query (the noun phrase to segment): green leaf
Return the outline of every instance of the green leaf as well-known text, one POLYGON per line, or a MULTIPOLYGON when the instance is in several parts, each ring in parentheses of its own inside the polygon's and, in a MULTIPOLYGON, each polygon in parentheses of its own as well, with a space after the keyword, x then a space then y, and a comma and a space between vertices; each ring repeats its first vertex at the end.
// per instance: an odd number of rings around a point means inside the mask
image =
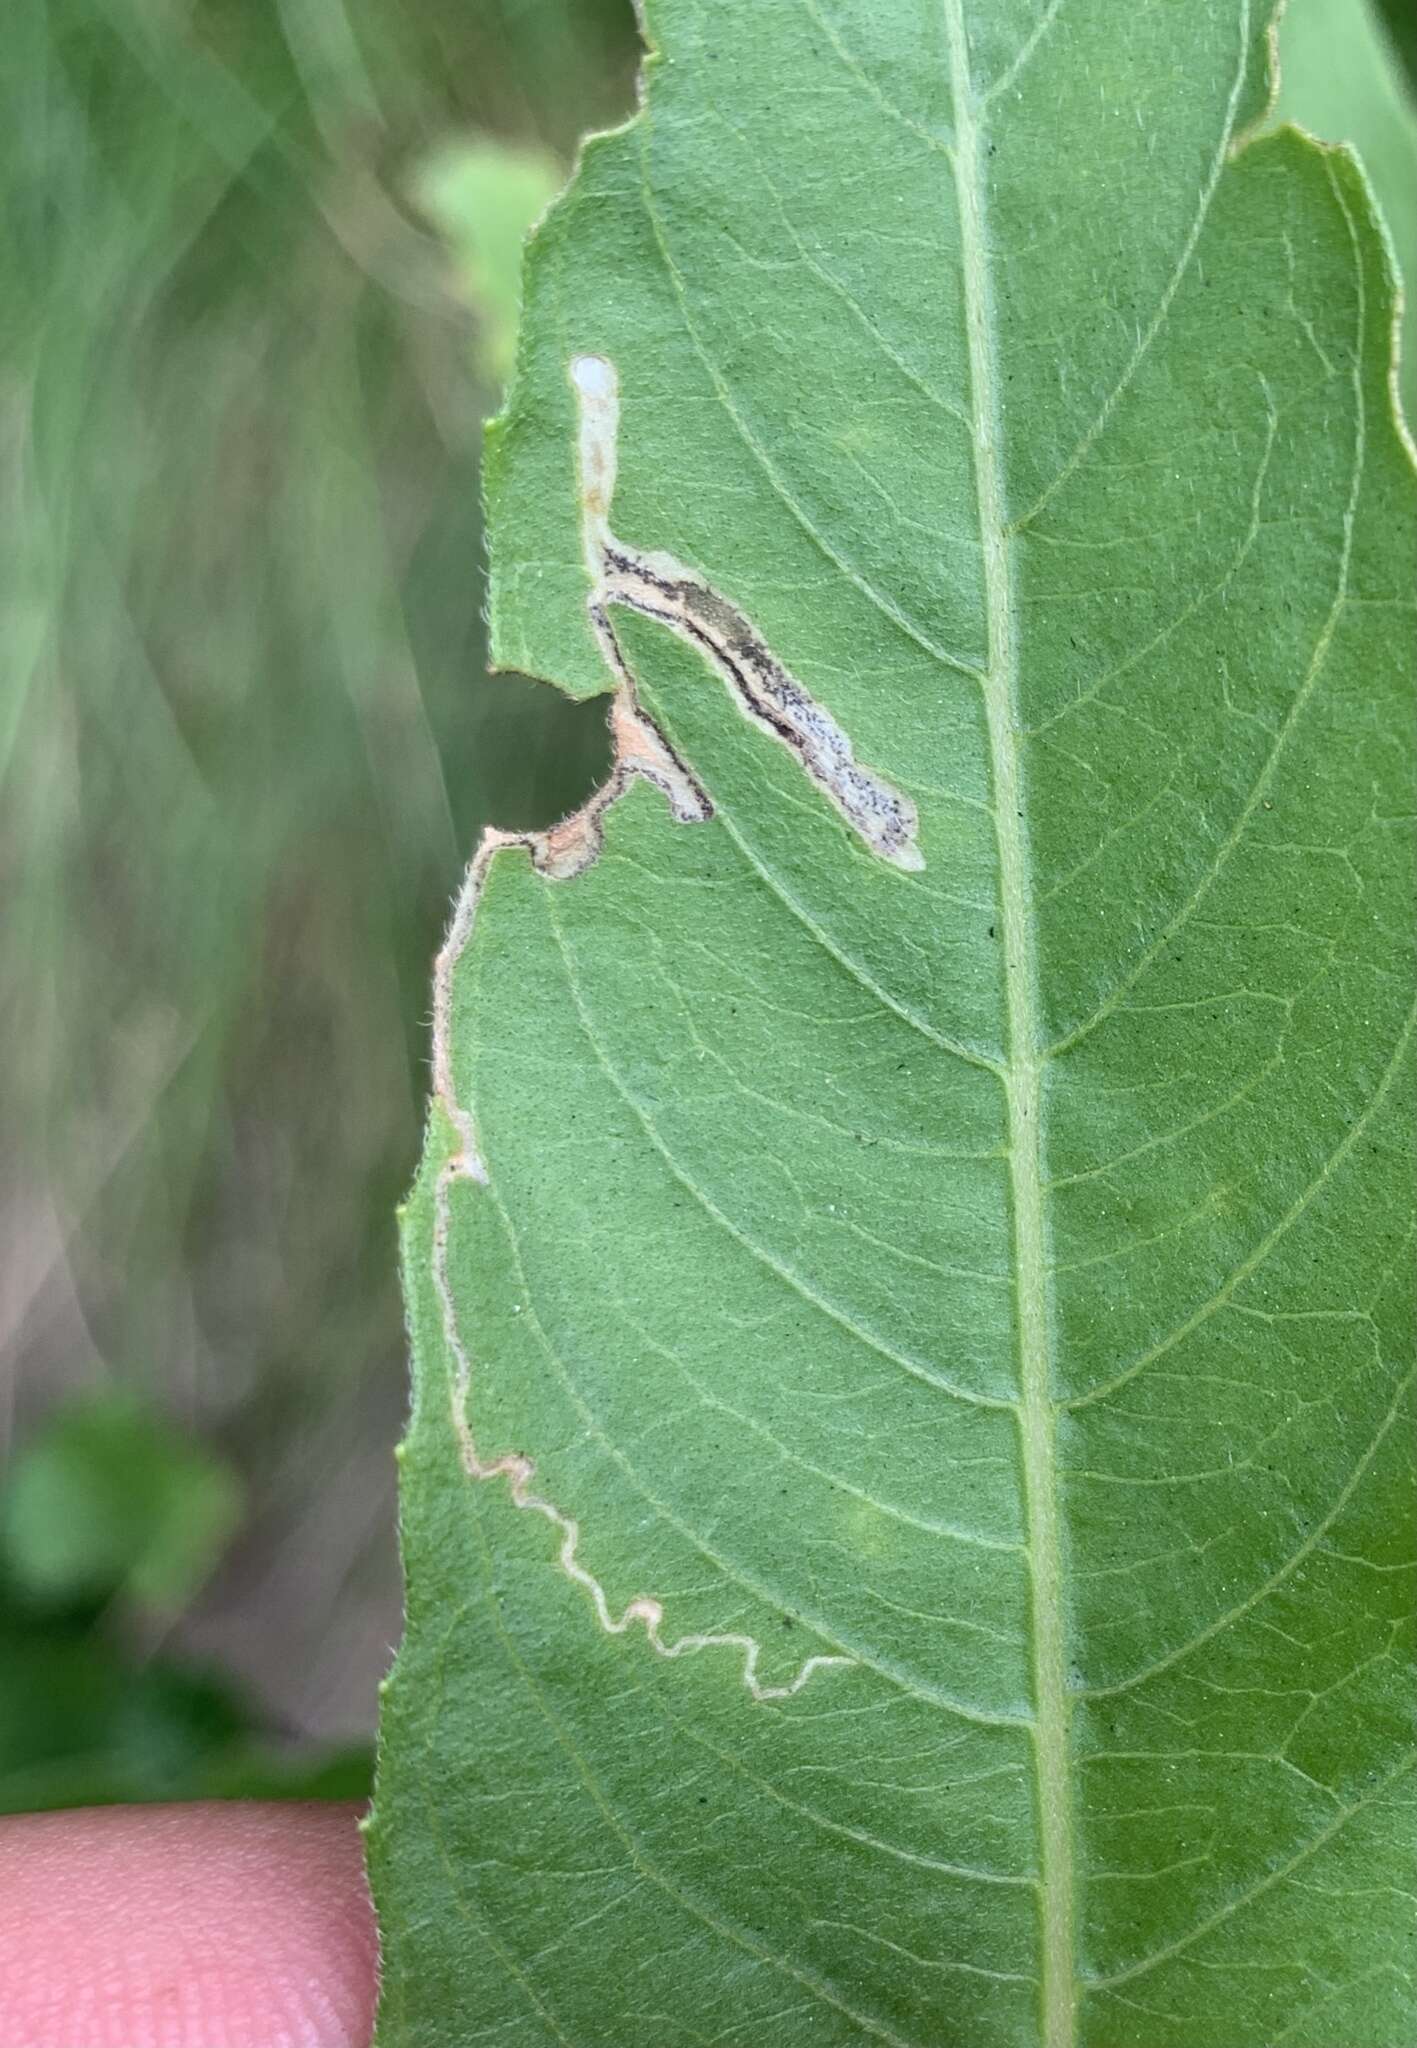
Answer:
POLYGON ((1417 417, 1417 308, 1413 304, 1411 268, 1417 249, 1417 105, 1402 74, 1393 44, 1366 0, 1289 0, 1281 20, 1279 118, 1294 122, 1326 140, 1352 142, 1375 189, 1406 284, 1400 367, 1401 390, 1409 421, 1417 417))
POLYGON ((1383 23, 1386 35, 1392 49, 1404 71, 1408 93, 1417 93, 1417 17, 1405 0, 1375 0, 1376 10, 1383 23))
POLYGON ((232 1761, 250 1752, 254 1739, 245 1705, 220 1678, 151 1656, 139 1666, 90 1628, 25 1620, 0 1608, 0 1655, 5 1676, 0 1692, 0 1814, 104 1803, 223 1796, 232 1761))
POLYGON ((403 1228, 416 1395, 402 1490, 409 1629, 386 1704, 372 1860, 384 1931, 383 2042, 1061 2048, 1394 2048, 1412 2039, 1410 1208, 1412 472, 1389 403, 1394 281, 1355 162, 1289 131, 1248 142, 1266 114, 1266 19, 1235 0, 1004 0, 659 0, 641 116, 596 142, 531 248, 519 372, 489 449, 495 655, 584 697, 615 687, 618 770, 599 801, 555 831, 483 842, 439 965, 428 1152, 403 1228))
POLYGON ((175 1609, 184 1604, 206 1578, 241 1517, 240 1484, 226 1467, 131 1395, 114 1393, 90 1397, 58 1412, 18 1459, 0 1500, 0 1556, 16 1586, 37 1600, 68 1602, 122 1595, 150 1606, 175 1609))
POLYGON ((482 140, 443 148, 419 168, 414 195, 454 248, 467 295, 478 317, 483 366, 488 377, 500 386, 512 369, 520 308, 521 250, 526 233, 563 181, 558 165, 548 153, 482 140))
POLYGON ((222 1674, 142 1644, 125 1644, 117 1631, 100 1631, 89 1612, 54 1613, 6 1597, 8 1588, 0 1584, 0 1815, 97 1804, 222 1798, 361 1799, 368 1796, 373 1756, 362 1748, 300 1754, 262 1734, 249 1701, 222 1674))

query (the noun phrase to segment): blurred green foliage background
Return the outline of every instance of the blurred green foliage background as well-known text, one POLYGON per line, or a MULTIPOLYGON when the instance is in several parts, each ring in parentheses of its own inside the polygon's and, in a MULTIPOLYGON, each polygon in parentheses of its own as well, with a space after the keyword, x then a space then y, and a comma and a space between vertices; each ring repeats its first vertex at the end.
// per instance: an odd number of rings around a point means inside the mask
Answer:
POLYGON ((0 1180, 0 1807, 166 1794, 279 1778, 281 1757, 366 1742, 399 1614, 391 1456, 406 1396, 392 1220, 421 1136, 430 959, 464 860, 483 822, 542 823, 573 804, 604 758, 603 722, 522 681, 484 678, 477 435, 507 367, 517 245, 587 129, 620 117, 631 99, 635 44, 627 0, 7 0, 0 44, 0 410, 5 568, 0 623, 0 878, 4 907, 0 1180))
MULTIPOLYGON (((7 0, 0 44, 0 430, 4 564, 0 608, 0 1018, 0 1811, 95 1800, 270 1791, 357 1793, 366 1780, 377 1684, 399 1630, 392 1456, 406 1395, 391 1219, 421 1135, 430 961, 459 872, 483 823, 543 824, 578 800, 606 761, 600 712, 484 669, 477 433, 511 361, 519 238, 568 168, 578 135, 629 109, 636 47, 629 0, 7 0)), ((1417 135, 1411 69, 1415 16, 1387 0, 1289 0, 1284 115, 1362 145, 1401 235, 1417 235, 1417 135)))

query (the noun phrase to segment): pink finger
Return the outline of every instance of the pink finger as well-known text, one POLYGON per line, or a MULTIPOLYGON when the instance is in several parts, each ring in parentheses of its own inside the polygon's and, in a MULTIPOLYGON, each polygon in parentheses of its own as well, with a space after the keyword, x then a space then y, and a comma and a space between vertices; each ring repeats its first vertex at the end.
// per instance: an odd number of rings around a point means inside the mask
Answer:
POLYGON ((7 2048, 369 2048, 375 2003, 378 1946, 353 1807, 251 1803, 94 1810, 0 1820, 0 2042, 7 2048))

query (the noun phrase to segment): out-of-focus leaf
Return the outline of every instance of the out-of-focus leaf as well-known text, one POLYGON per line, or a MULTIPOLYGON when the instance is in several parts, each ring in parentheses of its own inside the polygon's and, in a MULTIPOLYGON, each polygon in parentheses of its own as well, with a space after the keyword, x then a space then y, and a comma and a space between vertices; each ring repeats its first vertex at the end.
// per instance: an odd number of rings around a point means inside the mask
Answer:
POLYGON ((35 1612, 0 1588, 0 1813, 107 1803, 210 1798, 366 1798, 373 1759, 365 1746, 310 1753, 284 1753, 260 1730, 250 1701, 212 1669, 157 1654, 140 1661, 116 1635, 93 1626, 92 1615, 35 1612))
POLYGON ((509 375, 514 358, 521 297, 520 279, 524 237, 564 180, 561 169, 549 153, 483 140, 444 147, 422 167, 415 182, 415 197, 452 246, 463 286, 476 316, 485 376, 499 387, 509 375))
POLYGON ((1404 71, 1406 89, 1410 94, 1417 95, 1417 10, 1410 0, 1376 0, 1376 5, 1392 47, 1404 71))
POLYGON ((300 1757, 283 1757, 266 1746, 249 1743, 209 1762, 201 1775, 201 1790, 188 1795, 208 1798, 367 1800, 372 1786, 374 1759, 372 1745, 350 1745, 332 1752, 300 1757))
POLYGON ((231 1471, 200 1444, 183 1435, 133 1397, 116 1394, 94 1398, 60 1412, 20 1454, 0 1496, 0 1546, 13 1583, 32 1597, 58 1603, 117 1594, 149 1607, 172 1608, 182 1604, 206 1578, 241 1517, 241 1487, 231 1471))
POLYGON ((5 1611, 0 1618, 0 1811, 27 1811, 42 1807, 202 1796, 210 1771, 251 1743, 253 1735, 248 1707, 221 1677, 158 1658, 137 1665, 116 1642, 78 1620, 72 1624, 5 1611))
MULTIPOLYGON (((1348 142, 1356 149, 1371 181, 1393 242, 1406 296, 1399 370, 1400 387, 1409 425, 1417 424, 1417 101, 1399 64, 1391 38, 1374 13, 1370 0, 1288 0, 1280 25, 1280 90, 1275 114, 1328 141, 1348 142)), ((1403 0, 1410 33, 1417 16, 1415 0, 1403 0)))

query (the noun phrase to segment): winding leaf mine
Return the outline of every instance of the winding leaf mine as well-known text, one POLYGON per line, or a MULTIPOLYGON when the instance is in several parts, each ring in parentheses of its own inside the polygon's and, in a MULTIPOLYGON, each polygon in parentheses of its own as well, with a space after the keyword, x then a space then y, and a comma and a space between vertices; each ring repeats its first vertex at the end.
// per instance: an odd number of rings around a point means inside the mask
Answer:
POLYGON ((948 2048, 1404 2048, 1413 2015, 1411 1158, 1412 470, 1391 403, 1393 280, 1357 166, 1291 132, 1266 137, 1268 21, 1236 1, 658 0, 640 114, 596 140, 530 247, 520 367, 487 453, 495 656, 610 706, 615 769, 586 808, 543 835, 490 834, 475 856, 435 977, 434 1102, 423 1170, 403 1220, 416 1404, 403 1462, 409 1629, 387 1700, 371 1860, 383 1924, 385 2046, 490 2041, 656 2048, 752 2041, 948 2048))

